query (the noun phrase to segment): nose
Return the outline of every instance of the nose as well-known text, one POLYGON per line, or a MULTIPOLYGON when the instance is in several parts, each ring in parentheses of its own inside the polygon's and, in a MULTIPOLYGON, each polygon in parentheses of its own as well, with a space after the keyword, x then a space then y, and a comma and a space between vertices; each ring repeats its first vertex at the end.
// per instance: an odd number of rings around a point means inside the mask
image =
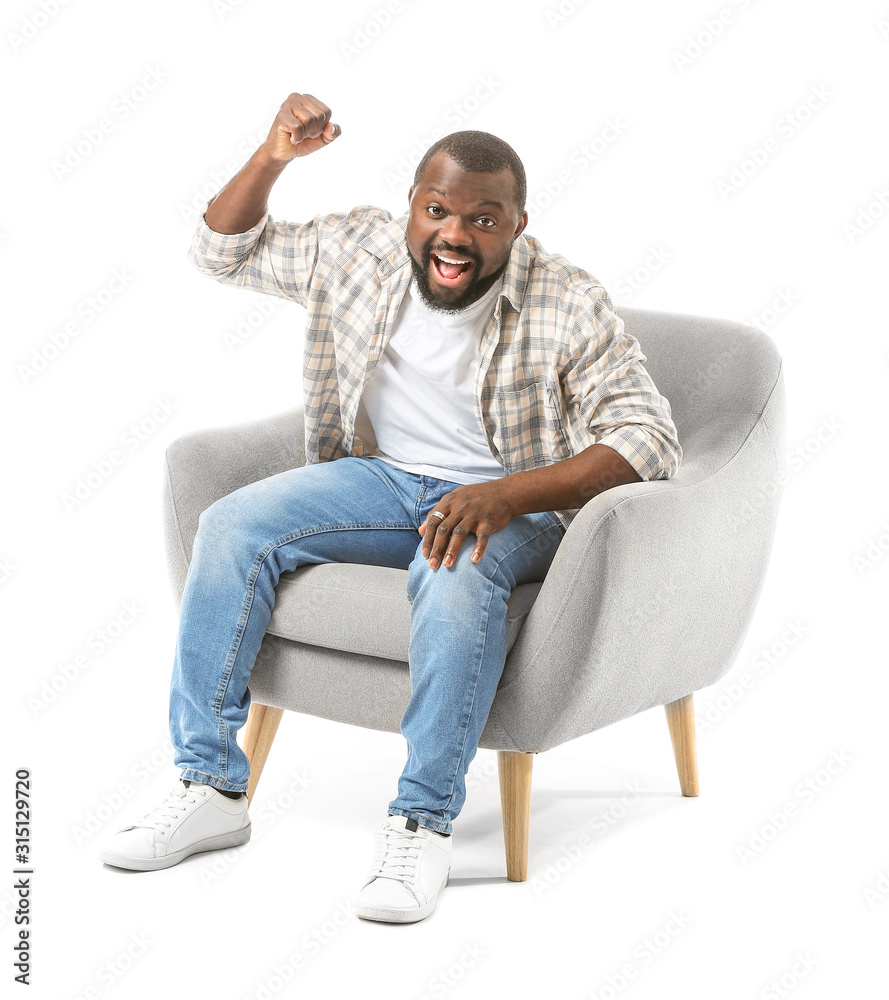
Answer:
POLYGON ((472 244, 471 231, 462 218, 455 214, 450 214, 444 221, 438 232, 439 238, 454 248, 472 244))

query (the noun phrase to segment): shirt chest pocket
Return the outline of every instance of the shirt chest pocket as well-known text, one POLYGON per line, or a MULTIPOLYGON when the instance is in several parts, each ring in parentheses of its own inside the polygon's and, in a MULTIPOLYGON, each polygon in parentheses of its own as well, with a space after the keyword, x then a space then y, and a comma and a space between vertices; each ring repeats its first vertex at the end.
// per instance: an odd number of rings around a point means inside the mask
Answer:
POLYGON ((558 389, 551 381, 544 379, 513 389, 495 391, 495 407, 504 454, 509 456, 509 465, 516 471, 544 466, 573 455, 565 424, 565 417, 558 389))

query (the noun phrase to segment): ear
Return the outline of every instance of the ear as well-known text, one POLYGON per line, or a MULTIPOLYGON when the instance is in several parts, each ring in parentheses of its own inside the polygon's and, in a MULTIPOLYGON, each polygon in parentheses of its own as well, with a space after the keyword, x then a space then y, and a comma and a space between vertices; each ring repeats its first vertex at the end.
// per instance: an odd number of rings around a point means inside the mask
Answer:
POLYGON ((408 199, 409 205, 410 205, 414 188, 411 186, 408 193, 408 199))
POLYGON ((528 216, 527 211, 523 211, 516 229, 513 239, 517 239, 519 235, 523 232, 527 225, 528 221, 528 216))

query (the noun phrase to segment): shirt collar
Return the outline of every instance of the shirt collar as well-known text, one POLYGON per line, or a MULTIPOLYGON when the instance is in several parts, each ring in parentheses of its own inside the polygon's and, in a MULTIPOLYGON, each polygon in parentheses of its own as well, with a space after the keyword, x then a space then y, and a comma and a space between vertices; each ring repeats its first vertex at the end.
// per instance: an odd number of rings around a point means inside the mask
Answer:
MULTIPOLYGON (((410 257, 406 241, 406 231, 409 215, 406 213, 400 217, 383 224, 368 235, 360 242, 360 246, 380 259, 380 270, 385 277, 405 267, 410 267, 410 257)), ((520 311, 526 288, 534 262, 534 254, 523 234, 514 241, 501 288, 500 297, 505 298, 516 312, 520 311)))

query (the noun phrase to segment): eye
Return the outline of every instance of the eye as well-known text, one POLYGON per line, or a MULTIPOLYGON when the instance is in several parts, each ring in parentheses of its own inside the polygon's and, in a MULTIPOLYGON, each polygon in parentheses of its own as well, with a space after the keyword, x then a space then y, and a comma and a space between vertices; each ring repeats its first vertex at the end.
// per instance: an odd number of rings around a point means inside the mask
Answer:
POLYGON ((496 221, 488 217, 484 217, 476 221, 482 224, 486 228, 491 228, 496 225, 496 221))
POLYGON ((427 212, 431 214, 439 213, 443 211, 440 206, 432 205, 427 208, 427 212))

